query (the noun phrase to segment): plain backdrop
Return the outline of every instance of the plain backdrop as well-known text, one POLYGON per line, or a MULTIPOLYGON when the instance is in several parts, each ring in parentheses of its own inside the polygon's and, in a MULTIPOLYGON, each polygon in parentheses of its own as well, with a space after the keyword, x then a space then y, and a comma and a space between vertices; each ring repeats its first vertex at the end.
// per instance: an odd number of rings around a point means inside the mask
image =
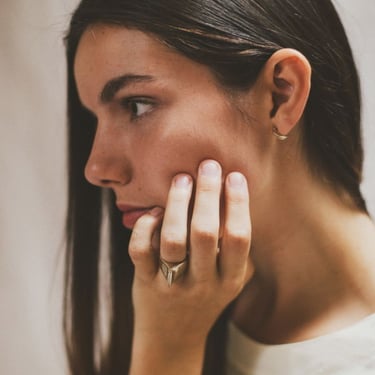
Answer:
MULTIPOLYGON (((0 374, 19 375, 61 375, 66 373, 61 330, 62 250, 66 196, 65 145, 65 69, 64 52, 62 40, 70 14, 77 0, 0 0, 0 214, 0 374)), ((366 156, 363 189, 371 211, 375 216, 375 69, 375 0, 336 0, 336 4, 351 39, 363 85, 363 119, 366 156)))

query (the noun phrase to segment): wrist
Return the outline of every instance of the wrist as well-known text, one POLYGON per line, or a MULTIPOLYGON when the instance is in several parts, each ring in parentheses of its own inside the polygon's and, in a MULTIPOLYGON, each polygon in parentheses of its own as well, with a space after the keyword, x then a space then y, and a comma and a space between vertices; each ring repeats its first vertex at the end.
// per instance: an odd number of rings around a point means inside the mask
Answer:
POLYGON ((164 375, 174 374, 200 375, 202 371, 205 348, 205 339, 194 343, 186 341, 182 337, 176 342, 171 342, 163 338, 147 338, 143 335, 142 337, 135 335, 133 342, 131 366, 131 375, 141 375, 145 374, 164 375))

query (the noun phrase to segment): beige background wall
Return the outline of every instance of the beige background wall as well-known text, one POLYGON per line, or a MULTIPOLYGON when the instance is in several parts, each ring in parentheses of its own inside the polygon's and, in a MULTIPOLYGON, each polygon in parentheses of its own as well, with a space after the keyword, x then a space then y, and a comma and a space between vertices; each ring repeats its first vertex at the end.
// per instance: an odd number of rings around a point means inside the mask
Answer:
POLYGON ((0 375, 58 375, 66 373, 60 327, 61 295, 61 263, 58 258, 62 243, 65 208, 65 107, 64 55, 62 37, 70 13, 77 0, 0 0, 0 192, 0 375))
MULTIPOLYGON (((0 263, 0 374, 19 375, 61 375, 66 373, 60 328, 61 292, 61 260, 59 254, 63 237, 63 223, 65 212, 65 109, 64 52, 61 40, 70 12, 78 1, 74 0, 0 0, 0 263)), ((375 0, 336 0, 350 33, 362 79, 364 95, 364 120, 366 153, 365 178, 363 188, 373 215, 375 215, 375 77, 374 69, 375 57, 375 0)))

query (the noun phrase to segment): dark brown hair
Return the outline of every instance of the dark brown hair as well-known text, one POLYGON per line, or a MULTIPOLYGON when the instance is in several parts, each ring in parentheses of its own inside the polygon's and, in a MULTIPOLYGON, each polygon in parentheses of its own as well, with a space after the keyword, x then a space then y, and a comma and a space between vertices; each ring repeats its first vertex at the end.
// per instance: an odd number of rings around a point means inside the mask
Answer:
MULTIPOLYGON (((361 180, 363 154, 360 129, 360 98, 358 77, 351 50, 344 29, 333 5, 329 0, 128 0, 83 0, 74 12, 67 38, 69 142, 69 196, 65 285, 65 306, 64 329, 71 373, 77 375, 127 374, 129 368, 133 320, 131 293, 133 266, 126 250, 130 233, 122 227, 119 213, 115 209, 113 195, 88 184, 83 177, 84 166, 89 154, 95 131, 95 119, 80 104, 73 75, 73 64, 80 37, 89 25, 103 23, 138 29, 152 34, 171 48, 193 60, 208 66, 223 87, 233 90, 244 90, 250 88, 267 59, 277 50, 285 47, 297 49, 306 56, 312 67, 312 88, 305 112, 302 138, 308 164, 315 175, 350 196, 359 210, 367 212, 359 187, 361 180), (110 222, 110 240, 109 249, 111 285, 111 312, 108 324, 110 336, 108 345, 100 345, 98 290, 100 283, 99 272, 102 219, 106 211, 110 222)), ((213 327, 207 343, 204 373, 218 375, 224 372, 224 358, 227 311, 226 310, 213 327)))

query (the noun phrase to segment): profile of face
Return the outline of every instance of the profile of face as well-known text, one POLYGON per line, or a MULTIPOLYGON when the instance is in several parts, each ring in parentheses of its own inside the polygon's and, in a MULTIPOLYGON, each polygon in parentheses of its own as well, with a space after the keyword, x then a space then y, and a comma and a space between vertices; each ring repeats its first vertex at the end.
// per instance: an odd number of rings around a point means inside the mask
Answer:
POLYGON ((118 205, 147 208, 155 206, 165 207, 172 178, 179 173, 187 173, 195 179, 200 162, 210 158, 219 162, 223 171, 223 177, 231 171, 240 171, 247 177, 253 199, 266 187, 268 172, 271 163, 269 155, 270 142, 274 142, 270 133, 268 103, 259 100, 255 88, 240 94, 230 93, 221 87, 209 69, 173 51, 155 38, 138 30, 106 25, 93 25, 85 31, 80 41, 75 60, 74 73, 81 103, 96 116, 97 122, 96 134, 85 170, 85 176, 90 183, 113 189, 118 205))

